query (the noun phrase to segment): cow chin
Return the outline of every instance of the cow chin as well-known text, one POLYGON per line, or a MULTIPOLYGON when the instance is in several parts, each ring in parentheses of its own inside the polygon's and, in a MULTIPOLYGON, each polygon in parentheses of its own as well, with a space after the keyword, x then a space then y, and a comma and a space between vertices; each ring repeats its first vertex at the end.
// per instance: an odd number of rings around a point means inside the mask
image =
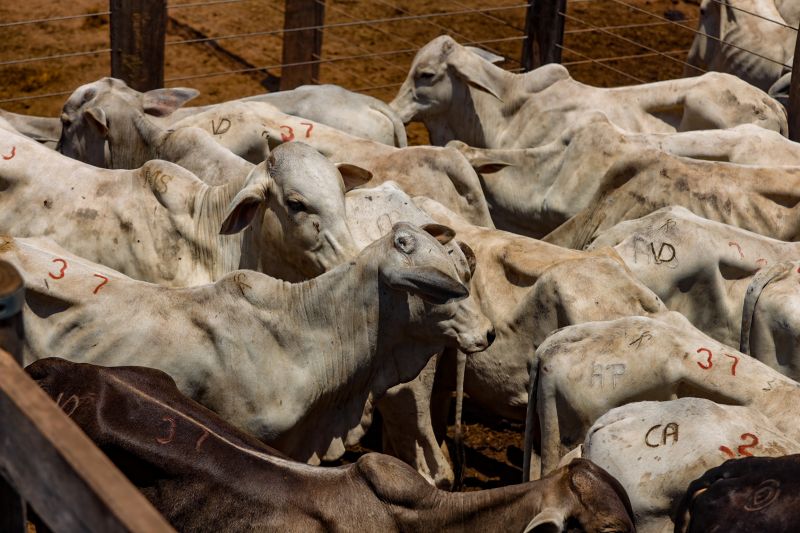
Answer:
POLYGON ((467 354, 476 353, 486 350, 492 343, 495 337, 495 331, 493 326, 489 320, 481 314, 472 314, 470 313, 466 320, 459 320, 460 317, 456 316, 453 320, 453 330, 457 344, 458 349, 467 354))
POLYGON ((400 90, 396 98, 389 104, 392 109, 398 116, 403 123, 407 124, 413 121, 417 118, 418 110, 418 104, 414 100, 412 91, 404 85, 400 90))

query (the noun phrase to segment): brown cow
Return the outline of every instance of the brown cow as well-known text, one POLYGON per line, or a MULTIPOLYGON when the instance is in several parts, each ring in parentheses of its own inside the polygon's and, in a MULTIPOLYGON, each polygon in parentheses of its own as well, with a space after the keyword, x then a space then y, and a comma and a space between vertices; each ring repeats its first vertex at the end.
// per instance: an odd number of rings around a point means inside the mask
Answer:
POLYGON ((717 467, 711 469, 690 484, 678 508, 674 529, 676 533, 710 532, 743 533, 758 532, 781 533, 797 532, 800 521, 800 493, 797 489, 797 480, 800 473, 800 454, 781 457, 748 457, 730 460, 717 467))
POLYGON ((474 493, 447 493, 431 486, 409 466, 389 456, 373 453, 362 456, 356 463, 336 468, 311 467, 291 460, 231 426, 210 411, 180 394, 173 380, 163 372, 142 367, 102 367, 53 358, 39 360, 26 368, 29 374, 98 445, 177 529, 184 531, 306 531, 327 530, 350 531, 550 531, 576 528, 583 531, 634 532, 629 499, 618 482, 590 461, 578 460, 540 481, 474 493))

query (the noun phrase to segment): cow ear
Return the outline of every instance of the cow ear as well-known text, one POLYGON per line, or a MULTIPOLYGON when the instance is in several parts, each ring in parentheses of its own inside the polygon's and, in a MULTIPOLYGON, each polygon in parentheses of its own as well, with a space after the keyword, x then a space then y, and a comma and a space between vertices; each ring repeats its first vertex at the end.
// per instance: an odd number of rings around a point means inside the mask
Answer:
POLYGON ((342 177, 345 187, 345 191, 349 191, 365 184, 371 180, 373 176, 370 171, 359 166, 345 163, 340 163, 336 165, 342 177))
POLYGON ((272 184, 272 180, 266 169, 266 162, 262 162, 253 169, 247 179, 246 184, 233 199, 228 207, 220 229, 220 234, 225 235, 235 234, 247 228, 252 222, 261 204, 267 201, 269 188, 272 184))
POLYGON ((500 101, 500 90, 487 71, 486 65, 482 59, 459 45, 448 57, 448 65, 461 77, 468 83, 482 90, 491 94, 500 101))
POLYGON ((463 284, 437 269, 432 267, 402 266, 391 265, 382 269, 382 277, 390 287, 396 290, 401 290, 417 296, 432 304, 443 304, 469 297, 469 291, 463 284))
POLYGON ((435 223, 430 223, 422 226, 421 228, 435 238, 443 245, 449 243, 455 235, 455 231, 452 229, 444 225, 435 223))
POLYGON ((98 107, 91 107, 84 110, 85 115, 89 122, 95 126, 100 132, 103 137, 106 137, 108 133, 108 128, 106 115, 103 109, 98 107))
POLYGON ((512 165, 508 163, 483 156, 479 156, 474 158, 470 159, 470 164, 477 173, 482 174, 492 174, 512 165))
POLYGON ((464 242, 458 241, 458 244, 464 254, 468 264, 470 271, 471 275, 474 275, 477 264, 477 259, 475 254, 471 247, 464 242))
POLYGON ((552 508, 545 508, 531 520, 522 533, 559 533, 563 530, 564 522, 564 518, 563 513, 552 508))
POLYGON ((467 50, 490 62, 490 63, 495 64, 505 61, 504 57, 480 48, 472 46, 464 46, 467 50))
POLYGON ((189 88, 164 88, 149 91, 143 94, 143 108, 145 113, 151 115, 160 117, 169 115, 179 108, 185 103, 199 95, 199 91, 189 88))

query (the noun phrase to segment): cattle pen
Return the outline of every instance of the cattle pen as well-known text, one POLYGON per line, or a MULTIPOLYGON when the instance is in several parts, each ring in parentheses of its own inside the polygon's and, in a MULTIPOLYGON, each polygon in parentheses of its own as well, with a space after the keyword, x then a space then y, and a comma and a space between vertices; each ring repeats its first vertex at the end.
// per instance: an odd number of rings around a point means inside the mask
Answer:
MULTIPOLYGON (((513 72, 525 72, 547 63, 562 63, 579 82, 610 87, 671 79, 705 71, 688 64, 686 58, 698 27, 700 4, 689 0, 497 0, 490 3, 462 0, 431 3, 418 0, 127 0, 79 0, 55 5, 45 0, 32 0, 22 8, 18 3, 0 2, 0 33, 7 44, 0 53, 0 69, 6 81, 0 89, 0 107, 14 112, 56 116, 65 99, 78 86, 112 74, 140 89, 187 86, 201 90, 197 103, 217 102, 265 91, 289 89, 305 84, 332 83, 388 102, 403 82, 415 52, 436 35, 449 34, 462 44, 480 47, 503 57, 502 67, 513 72)), ((59 406, 50 401, 20 369, 15 347, 18 325, 13 314, 5 312, 19 296, 19 280, 0 265, 0 418, 4 430, 0 431, 0 531, 25 532, 26 500, 49 527, 56 531, 79 527, 92 531, 173 531, 170 527, 72 423, 59 406)), ((484 453, 487 472, 498 465, 511 472, 521 472, 521 456, 510 452, 494 436, 473 441, 474 449, 484 453)), ((800 78, 791 84, 789 103, 790 138, 800 140, 800 78)), ((427 143, 427 133, 419 124, 408 127, 411 144, 427 143)), ((800 63, 797 53, 793 65, 746 50, 789 71, 800 63)))

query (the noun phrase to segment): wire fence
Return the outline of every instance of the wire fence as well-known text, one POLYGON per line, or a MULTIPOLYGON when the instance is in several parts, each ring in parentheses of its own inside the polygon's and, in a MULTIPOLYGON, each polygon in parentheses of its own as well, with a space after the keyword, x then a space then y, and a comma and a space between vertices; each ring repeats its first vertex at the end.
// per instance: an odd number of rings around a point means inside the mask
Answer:
MULTIPOLYGON (((282 74, 292 68, 314 65, 314 83, 334 83, 389 100, 404 79, 416 50, 440 34, 449 34, 462 44, 476 45, 507 59, 501 66, 513 72, 522 72, 521 49, 526 37, 527 0, 495 0, 491 5, 477 0, 443 0, 435 4, 421 0, 313 0, 325 9, 324 23, 284 28, 285 0, 238 0, 171 1, 167 4, 168 30, 165 44, 166 86, 189 85, 199 88, 210 102, 276 89, 282 74), (281 52, 284 40, 292 33, 299 35, 309 31, 323 31, 321 51, 307 61, 284 61, 281 52)), ((707 32, 701 22, 699 5, 683 0, 567 0, 566 9, 557 13, 563 18, 565 30, 556 44, 564 64, 576 79, 596 85, 611 86, 649 82, 705 72, 709 67, 691 57, 692 42, 700 37, 715 43, 722 49, 735 50, 784 70, 791 70, 790 56, 707 32)), ((10 44, 0 54, 0 70, 10 82, 0 90, 0 105, 19 110, 56 109, 67 95, 79 85, 109 74, 109 9, 103 0, 83 0, 58 8, 65 11, 85 7, 85 12, 58 13, 49 18, 37 17, 34 8, 53 9, 47 0, 31 0, 30 16, 18 20, 1 10, 6 22, 0 23, 0 37, 10 44)), ((796 36, 797 29, 778 14, 763 13, 737 5, 737 0, 711 0, 713 6, 759 21, 760 25, 796 36)))

